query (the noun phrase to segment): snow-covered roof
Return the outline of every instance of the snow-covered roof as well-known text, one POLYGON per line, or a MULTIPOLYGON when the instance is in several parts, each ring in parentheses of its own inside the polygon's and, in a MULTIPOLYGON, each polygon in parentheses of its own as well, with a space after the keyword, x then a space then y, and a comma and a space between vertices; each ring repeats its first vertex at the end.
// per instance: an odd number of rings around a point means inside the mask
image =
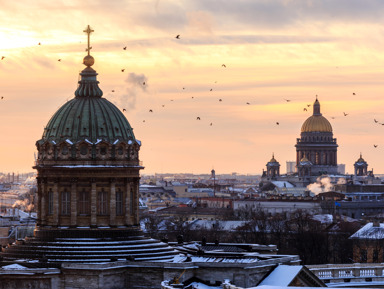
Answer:
POLYGON ((329 214, 321 214, 319 215, 314 215, 312 218, 313 220, 318 221, 321 223, 325 224, 329 224, 333 222, 333 215, 329 214))
POLYGON ((18 264, 10 264, 12 265, 8 265, 1 267, 3 270, 25 270, 29 268, 22 266, 18 264))
POLYGON ((198 220, 191 224, 191 225, 190 229, 194 230, 199 229, 210 229, 214 228, 226 231, 229 231, 237 229, 237 228, 245 225, 247 221, 231 221, 211 220, 198 220))
POLYGON ((288 286, 294 279, 299 273, 302 270, 303 266, 298 266, 280 265, 272 271, 259 285, 282 286, 288 286))
POLYGON ((374 226, 372 222, 368 223, 349 238, 354 239, 384 239, 384 223, 379 223, 378 226, 374 226))
POLYGON ((285 188, 283 187, 290 188, 294 188, 294 187, 290 182, 284 181, 271 181, 271 183, 273 183, 276 187, 281 188, 285 188), (285 183, 285 187, 284 185, 285 183))

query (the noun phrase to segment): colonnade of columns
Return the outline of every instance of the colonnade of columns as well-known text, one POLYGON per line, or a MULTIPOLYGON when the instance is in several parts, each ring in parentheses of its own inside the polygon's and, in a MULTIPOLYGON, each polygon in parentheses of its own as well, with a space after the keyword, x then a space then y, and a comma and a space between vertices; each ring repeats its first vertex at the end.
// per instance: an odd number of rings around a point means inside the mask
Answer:
MULTIPOLYGON (((79 180, 77 178, 73 178, 68 182, 43 178, 38 178, 38 192, 36 200, 38 216, 38 225, 45 226, 62 226, 59 218, 64 217, 69 218, 69 225, 76 228, 79 224, 78 199, 80 189, 78 184, 79 180), (60 214, 60 201, 62 203, 61 192, 69 189, 70 187, 70 215, 64 215, 60 214), (50 205, 52 209, 48 209, 50 205), (53 200, 49 201, 50 197, 53 200)), ((117 220, 116 207, 116 189, 117 179, 114 178, 109 181, 109 188, 105 190, 108 192, 108 214, 101 216, 102 218, 108 217, 109 226, 113 227, 119 225, 137 225, 139 222, 139 201, 138 197, 139 191, 139 178, 129 178, 119 179, 119 191, 121 187, 123 199, 119 200, 123 204, 122 212, 123 214, 120 219, 123 219, 123 224, 117 220), (120 183, 124 183, 122 188, 120 183)), ((90 227, 96 227, 100 225, 98 221, 98 196, 97 179, 88 179, 89 184, 88 189, 90 192, 89 198, 90 212, 86 216, 90 227)))
POLYGON ((337 165, 337 155, 336 151, 332 150, 301 150, 297 151, 297 158, 296 163, 298 164, 300 161, 304 156, 315 165, 337 165))

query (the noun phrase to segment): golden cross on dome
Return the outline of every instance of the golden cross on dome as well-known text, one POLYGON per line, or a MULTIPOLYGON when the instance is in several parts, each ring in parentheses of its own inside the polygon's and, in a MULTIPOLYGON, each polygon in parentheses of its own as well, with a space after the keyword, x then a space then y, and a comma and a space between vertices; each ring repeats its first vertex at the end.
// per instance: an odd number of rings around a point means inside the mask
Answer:
POLYGON ((86 30, 82 31, 88 34, 88 46, 86 50, 87 52, 88 50, 88 55, 90 55, 90 49, 91 51, 92 47, 90 47, 90 35, 93 31, 94 32, 94 30, 92 30, 90 26, 88 25, 86 30))

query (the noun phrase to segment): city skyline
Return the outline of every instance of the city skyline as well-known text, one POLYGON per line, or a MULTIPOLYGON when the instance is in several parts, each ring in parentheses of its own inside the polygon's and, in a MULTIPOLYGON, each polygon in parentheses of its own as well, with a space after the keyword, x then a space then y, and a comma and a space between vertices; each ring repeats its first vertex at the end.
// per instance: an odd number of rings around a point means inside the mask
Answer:
POLYGON ((78 1, 59 1, 52 4, 46 1, 2 3, 0 34, 0 97, 0 132, 2 139, 0 147, 1 171, 27 172, 32 170, 36 141, 41 138, 44 128, 55 111, 68 100, 73 99, 87 44, 86 35, 82 32, 88 24, 96 31, 91 36, 91 54, 95 59, 94 69, 99 73, 98 78, 105 97, 121 109, 134 129, 135 136, 142 142, 140 157, 145 168, 142 174, 183 172, 188 173, 205 173, 214 168, 218 174, 236 172, 243 174, 260 174, 273 153, 281 165, 281 172, 285 173, 285 163, 296 159, 295 142, 300 136, 300 127, 312 113, 312 106, 317 94, 323 115, 330 121, 338 146, 338 163, 346 164, 346 172, 353 173, 353 164, 361 155, 377 173, 384 173, 383 109, 384 75, 384 56, 381 50, 384 32, 379 24, 384 11, 384 3, 377 1, 343 1, 329 1, 190 1, 114 1, 109 4, 96 0, 91 4, 78 1))

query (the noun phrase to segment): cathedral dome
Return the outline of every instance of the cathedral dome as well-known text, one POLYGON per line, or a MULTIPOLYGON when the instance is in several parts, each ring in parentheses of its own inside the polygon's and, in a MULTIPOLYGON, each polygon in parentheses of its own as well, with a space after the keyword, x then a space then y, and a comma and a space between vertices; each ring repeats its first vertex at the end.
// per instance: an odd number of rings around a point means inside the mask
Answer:
POLYGON ((322 115, 320 112, 320 104, 316 97, 316 100, 313 105, 313 115, 308 118, 303 124, 301 128, 301 132, 332 132, 332 127, 329 121, 324 117, 322 115))
POLYGON ((73 143, 85 140, 94 143, 102 141, 113 143, 118 140, 127 142, 135 139, 131 126, 124 115, 116 106, 106 99, 102 97, 102 92, 98 86, 98 82, 96 79, 97 72, 89 66, 80 73, 82 78, 75 93, 75 98, 67 102, 52 116, 45 129, 42 138, 39 142, 44 142, 49 141, 53 143, 58 143, 68 140, 73 143))

